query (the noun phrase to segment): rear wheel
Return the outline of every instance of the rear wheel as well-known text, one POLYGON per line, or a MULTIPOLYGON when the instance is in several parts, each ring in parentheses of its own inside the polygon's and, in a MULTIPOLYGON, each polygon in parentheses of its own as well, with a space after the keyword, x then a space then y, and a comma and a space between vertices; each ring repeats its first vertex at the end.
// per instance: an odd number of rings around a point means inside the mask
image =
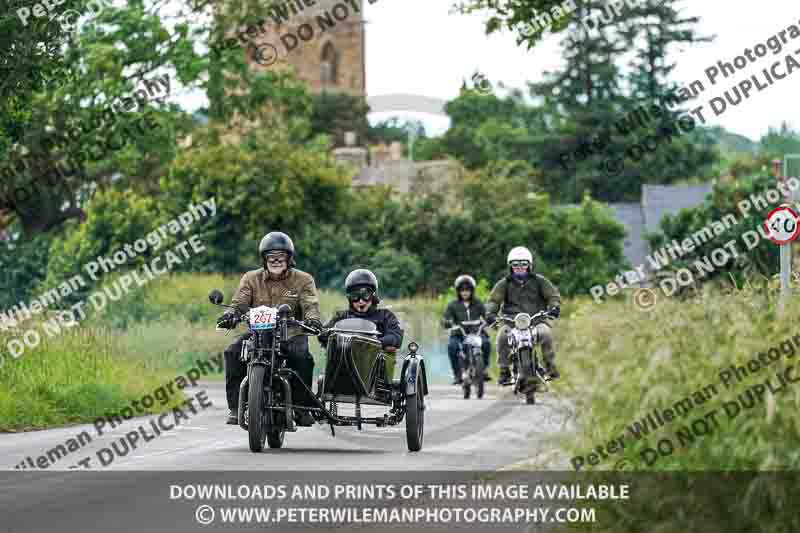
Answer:
POLYGON ((424 396, 421 369, 418 369, 416 380, 415 395, 406 396, 406 424, 407 444, 409 451, 419 451, 422 447, 424 428, 424 396))
POLYGON ((279 416, 267 414, 267 420, 272 419, 272 423, 268 424, 267 429, 267 443, 271 449, 276 449, 281 448, 284 442, 285 431, 282 429, 284 425, 276 423, 276 420, 279 416))
POLYGON ((463 393, 464 399, 469 399, 471 394, 471 387, 472 386, 467 383, 466 382, 463 386, 463 393))

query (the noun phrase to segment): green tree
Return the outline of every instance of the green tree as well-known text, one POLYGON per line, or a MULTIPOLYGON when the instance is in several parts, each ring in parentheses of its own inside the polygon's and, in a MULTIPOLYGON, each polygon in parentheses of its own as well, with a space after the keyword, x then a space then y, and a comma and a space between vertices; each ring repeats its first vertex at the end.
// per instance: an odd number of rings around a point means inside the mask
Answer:
MULTIPOLYGON (((323 150, 292 144, 285 127, 279 126, 279 117, 272 116, 277 127, 263 128, 256 125, 234 137, 227 134, 227 128, 213 121, 194 133, 191 147, 187 148, 175 160, 161 183, 164 194, 164 210, 169 218, 185 210, 190 203, 196 203, 214 197, 218 208, 218 214, 198 235, 209 244, 209 251, 196 264, 213 271, 236 272, 258 265, 257 244, 268 230, 279 230, 296 235, 304 234, 304 228, 339 220, 350 182, 323 150)), ((311 248, 300 253, 310 255, 315 252, 311 248)))
POLYGON ((784 121, 779 128, 769 127, 768 133, 761 137, 759 144, 759 150, 769 157, 777 157, 782 159, 785 154, 800 154, 800 135, 790 127, 788 123, 784 121))
MULTIPOLYGON (((475 12, 489 12, 489 16, 485 23, 485 29, 487 35, 506 29, 510 30, 516 34, 517 43, 526 45, 528 49, 533 48, 540 40, 546 30, 554 33, 564 30, 568 26, 570 15, 562 10, 563 0, 463 0, 456 5, 461 13, 468 14, 475 12), (543 21, 551 20, 552 24, 544 26, 535 23, 537 16, 543 21)), ((574 0, 573 5, 578 4, 581 0, 574 0)))
POLYGON ((362 144, 369 136, 370 128, 367 120, 368 106, 364 99, 344 93, 334 93, 324 92, 313 97, 311 121, 311 130, 313 134, 327 134, 332 136, 335 146, 343 146, 345 142, 345 132, 351 131, 356 133, 358 139, 362 144))

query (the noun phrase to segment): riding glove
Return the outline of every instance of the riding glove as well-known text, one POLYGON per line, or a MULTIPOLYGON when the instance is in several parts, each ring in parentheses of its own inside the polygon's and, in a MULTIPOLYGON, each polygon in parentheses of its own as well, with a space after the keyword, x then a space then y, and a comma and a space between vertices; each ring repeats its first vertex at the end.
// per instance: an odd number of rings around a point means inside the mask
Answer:
POLYGON ((234 328, 237 324, 237 318, 236 313, 230 311, 226 311, 217 321, 217 327, 226 329, 230 329, 234 328))
POLYGON ((318 320, 314 319, 310 319, 305 321, 305 325, 316 330, 316 335, 320 335, 322 333, 323 327, 322 323, 318 320))
POLYGON ((552 317, 557 318, 560 316, 560 307, 554 306, 549 311, 549 313, 552 317))

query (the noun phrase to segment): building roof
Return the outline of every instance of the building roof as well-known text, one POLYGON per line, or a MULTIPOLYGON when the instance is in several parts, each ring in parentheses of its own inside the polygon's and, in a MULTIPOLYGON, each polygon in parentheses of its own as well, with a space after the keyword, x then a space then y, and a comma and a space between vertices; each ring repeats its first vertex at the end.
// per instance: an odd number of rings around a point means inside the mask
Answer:
POLYGON ((624 226, 626 231, 626 236, 624 241, 623 251, 626 258, 631 264, 635 268, 644 262, 647 251, 647 245, 643 238, 643 230, 645 226, 643 213, 641 204, 637 203, 615 203, 609 205, 616 220, 624 226))
POLYGON ((713 184, 665 186, 661 185, 642 185, 641 203, 623 203, 609 204, 616 220, 624 226, 627 234, 624 243, 624 255, 634 268, 645 263, 646 256, 649 252, 649 246, 644 237, 645 233, 660 233, 660 223, 665 216, 677 214, 681 209, 697 207, 702 204, 706 196, 712 192, 713 184))
POLYGON ((641 203, 644 219, 645 232, 655 233, 660 231, 660 223, 665 215, 677 214, 681 209, 695 207, 703 202, 706 196, 711 193, 713 185, 708 184, 690 186, 684 185, 673 186, 653 185, 642 185, 641 203))

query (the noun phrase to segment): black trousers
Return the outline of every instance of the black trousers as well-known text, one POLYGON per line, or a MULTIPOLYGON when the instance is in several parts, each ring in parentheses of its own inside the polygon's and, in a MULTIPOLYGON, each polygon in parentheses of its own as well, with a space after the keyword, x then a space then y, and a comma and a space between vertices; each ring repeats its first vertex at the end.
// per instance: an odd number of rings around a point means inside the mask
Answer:
MULTIPOLYGON (((458 354, 459 348, 465 337, 458 335, 453 335, 449 337, 448 348, 448 355, 454 375, 456 375, 460 369, 460 364, 458 358, 458 354)), ((482 346, 482 352, 485 368, 489 368, 489 361, 491 350, 490 338, 486 334, 482 334, 481 337, 483 341, 482 346)))
MULTIPOLYGON (((224 355, 225 362, 226 390, 227 401, 229 409, 237 410, 239 401, 239 388, 247 372, 247 364, 239 360, 243 343, 251 334, 247 333, 241 336, 225 350, 224 355)), ((312 385, 314 362, 308 346, 308 336, 299 335, 289 339, 287 353, 287 366, 296 372, 310 389, 312 385)), ((299 405, 313 406, 311 399, 303 387, 294 378, 292 383, 293 403, 299 405)))

